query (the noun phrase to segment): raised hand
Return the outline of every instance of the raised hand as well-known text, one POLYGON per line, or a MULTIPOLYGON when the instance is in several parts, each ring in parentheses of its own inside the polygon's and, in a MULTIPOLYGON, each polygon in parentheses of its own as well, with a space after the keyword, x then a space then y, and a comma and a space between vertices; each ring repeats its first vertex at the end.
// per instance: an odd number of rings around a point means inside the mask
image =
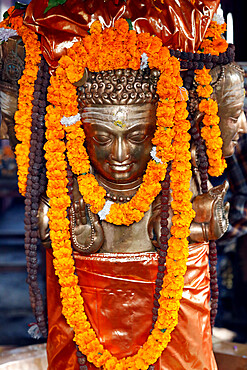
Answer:
POLYGON ((74 249, 83 254, 89 254, 94 253, 98 251, 102 245, 104 240, 104 233, 102 228, 100 224, 98 216, 94 214, 90 211, 90 207, 84 202, 83 197, 78 200, 74 201, 69 211, 70 221, 71 238, 74 249))

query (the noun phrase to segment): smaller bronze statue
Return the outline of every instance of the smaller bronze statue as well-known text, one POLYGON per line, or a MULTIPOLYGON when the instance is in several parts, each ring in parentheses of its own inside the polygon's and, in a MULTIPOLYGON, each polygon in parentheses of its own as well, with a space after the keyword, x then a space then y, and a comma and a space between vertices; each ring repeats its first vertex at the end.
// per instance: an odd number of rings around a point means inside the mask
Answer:
POLYGON ((241 134, 246 133, 246 118, 243 109, 244 99, 245 95, 243 71, 237 64, 231 63, 233 64, 220 66, 214 68, 211 73, 213 80, 212 84, 214 88, 214 93, 213 95, 218 103, 219 110, 221 134, 223 141, 222 151, 225 158, 234 155, 234 150, 241 134))

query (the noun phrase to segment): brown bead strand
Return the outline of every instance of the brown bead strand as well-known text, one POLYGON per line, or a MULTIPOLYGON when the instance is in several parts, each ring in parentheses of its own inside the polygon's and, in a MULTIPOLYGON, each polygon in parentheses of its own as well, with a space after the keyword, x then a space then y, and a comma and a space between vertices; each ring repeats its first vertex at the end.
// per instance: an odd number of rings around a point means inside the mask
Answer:
POLYGON ((67 163, 67 173, 68 184, 67 186, 68 190, 68 194, 70 197, 72 203, 73 200, 73 174, 70 166, 68 162, 67 163))
POLYGON ((210 318, 211 328, 215 327, 214 326, 217 313, 218 303, 218 298, 219 294, 218 290, 217 269, 217 247, 215 241, 210 241, 209 244, 209 251, 210 271, 210 278, 211 298, 211 305, 210 318))
POLYGON ((180 60, 181 69, 185 69, 192 70, 201 69, 205 66, 208 69, 210 69, 217 65, 222 64, 227 64, 233 62, 235 59, 235 47, 233 44, 229 44, 227 49, 224 53, 220 53, 219 56, 215 55, 200 53, 185 52, 183 51, 170 49, 170 56, 174 56, 180 60))
POLYGON ((191 128, 190 132, 192 137, 192 139, 196 146, 197 158, 199 173, 200 173, 201 187, 202 193, 204 193, 208 192, 208 161, 206 153, 206 148, 204 142, 199 133, 197 128, 196 127, 194 120, 191 120, 191 128))
MULTIPOLYGON (((76 344, 76 351, 77 361, 79 366, 79 370, 88 370, 87 361, 87 357, 80 351, 78 346, 76 344)), ((68 182, 67 186, 68 190, 68 194, 70 197, 72 203, 73 201, 73 174, 70 166, 68 162, 67 163, 67 176, 68 182)))
POLYGON ((42 57, 37 78, 34 88, 34 93, 31 134, 29 161, 29 172, 27 177, 27 181, 25 205, 25 249, 27 264, 27 271, 28 275, 27 280, 29 287, 31 305, 34 312, 39 330, 44 337, 47 337, 47 320, 42 298, 37 279, 38 264, 37 257, 38 231, 38 221, 37 217, 39 200, 40 194, 44 191, 46 183, 45 176, 45 172, 43 160, 44 123, 46 92, 49 81, 49 76, 48 67, 43 58, 42 57))
MULTIPOLYGON (((209 241, 209 254, 210 276, 211 303, 210 320, 211 328, 213 328, 215 323, 215 319, 217 314, 218 302, 218 295, 219 295, 218 291, 217 270, 216 265, 217 267, 217 249, 215 241, 209 241)), ((191 124, 192 128, 191 129, 191 134, 197 148, 198 162, 198 167, 200 175, 202 193, 208 192, 208 160, 206 154, 206 150, 205 145, 195 125, 195 123, 192 119, 191 124)))
POLYGON ((85 355, 84 354, 83 355, 76 344, 76 349, 77 349, 76 353, 77 359, 79 366, 79 370, 88 370, 87 361, 87 359, 85 355))
MULTIPOLYGON (((168 236, 170 231, 168 227, 169 209, 170 182, 171 161, 167 167, 166 175, 164 181, 162 182, 161 203, 161 239, 160 237, 161 245, 158 260, 158 269, 156 282, 155 289, 154 300, 152 312, 153 312, 152 321, 152 326, 151 333, 153 329, 158 317, 159 302, 158 301, 160 297, 160 292, 162 288, 163 280, 165 273, 165 266, 168 247, 168 236)), ((148 370, 152 370, 155 369, 155 365, 150 365, 148 370)))

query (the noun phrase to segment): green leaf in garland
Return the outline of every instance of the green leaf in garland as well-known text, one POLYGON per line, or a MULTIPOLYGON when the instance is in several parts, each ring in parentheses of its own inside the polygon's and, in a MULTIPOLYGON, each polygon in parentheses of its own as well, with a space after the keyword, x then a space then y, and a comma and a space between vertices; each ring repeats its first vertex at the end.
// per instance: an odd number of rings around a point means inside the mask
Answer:
POLYGON ((159 330, 163 333, 165 333, 167 329, 161 329, 159 330))
POLYGON ((128 22, 129 26, 129 30, 133 30, 133 26, 132 22, 130 18, 127 18, 126 21, 128 22))
POLYGON ((15 1, 15 9, 26 9, 28 5, 27 4, 23 4, 23 3, 17 1, 16 3, 15 1))
POLYGON ((48 12, 48 11, 54 7, 59 6, 57 5, 62 5, 68 0, 48 0, 48 5, 44 12, 44 14, 48 12))
POLYGON ((8 18, 9 15, 7 11, 5 13, 4 11, 3 18, 4 19, 8 18))

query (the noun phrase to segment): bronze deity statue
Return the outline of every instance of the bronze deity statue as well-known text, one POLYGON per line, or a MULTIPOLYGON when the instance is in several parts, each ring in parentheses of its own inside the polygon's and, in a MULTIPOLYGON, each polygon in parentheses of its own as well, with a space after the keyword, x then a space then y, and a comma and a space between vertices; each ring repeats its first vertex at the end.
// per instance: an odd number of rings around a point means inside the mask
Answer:
MULTIPOLYGON (((123 289, 119 283, 121 279, 129 292, 126 283, 129 279, 127 271, 119 269, 121 263, 124 270, 123 259, 126 263, 143 259, 143 267, 150 257, 155 259, 160 246, 161 212, 162 205, 160 195, 156 198, 149 210, 141 221, 129 226, 117 226, 100 220, 98 215, 93 215, 79 193, 76 177, 73 178, 73 203, 70 210, 71 228, 71 237, 73 248, 78 252, 75 256, 85 296, 89 295, 90 301, 100 308, 101 314, 97 316, 89 302, 90 321, 97 320, 100 315, 102 322, 98 334, 103 341, 108 336, 106 327, 111 326, 111 344, 114 337, 114 345, 110 345, 107 339, 106 343, 113 352, 118 353, 119 347, 126 356, 130 353, 130 349, 142 333, 135 326, 136 336, 125 335, 131 328, 125 329, 125 325, 122 321, 124 302, 131 306, 132 300, 124 290, 123 296, 117 298, 117 303, 113 300, 106 304, 100 294, 91 292, 91 280, 95 283, 95 292, 101 291, 101 280, 99 276, 105 277, 107 282, 103 284, 109 295, 107 300, 115 296, 115 289, 123 289), (88 266, 84 272, 81 266, 82 260, 88 266), (112 267, 103 268, 112 260, 112 267), (121 333, 121 342, 114 333, 121 333), (113 317, 118 310, 118 320, 113 317), (116 281, 117 287, 113 286, 113 281, 116 281)), ((77 90, 81 116, 86 136, 86 145, 91 161, 92 171, 101 185, 106 189, 108 199, 120 203, 125 202, 133 196, 139 187, 147 163, 150 158, 151 142, 155 127, 156 96, 150 97, 148 102, 137 102, 132 98, 129 104, 119 104, 125 91, 121 91, 117 96, 118 90, 111 86, 109 79, 114 81, 115 75, 129 75, 131 70, 110 72, 110 76, 102 78, 103 73, 89 75, 87 82, 77 90), (109 95, 105 94, 104 86, 111 90, 109 95), (114 98, 114 102, 108 97, 111 93, 114 98)), ((188 270, 185 276, 185 290, 180 309, 186 319, 181 321, 170 345, 162 356, 157 368, 161 369, 172 368, 172 353, 176 353, 176 366, 185 366, 185 360, 177 350, 186 333, 186 339, 190 344, 200 342, 203 336, 198 336, 199 331, 195 328, 190 330, 191 336, 188 340, 188 322, 193 326, 189 318, 196 314, 195 308, 200 301, 206 308, 203 291, 208 284, 207 265, 207 245, 204 241, 215 240, 221 237, 227 229, 229 205, 223 202, 228 187, 227 183, 213 188, 209 186, 209 191, 203 195, 200 191, 200 179, 197 166, 197 152, 192 144, 193 176, 191 180, 192 202, 196 215, 190 227, 190 256, 188 262, 188 270), (205 281, 202 286, 194 285, 194 281, 205 281), (200 271, 198 276, 195 271, 200 271)), ((233 80, 233 87, 239 81, 238 89, 234 92, 237 100, 238 112, 240 117, 243 101, 243 77, 241 71, 233 65, 225 67, 225 77, 233 80)), ((49 207, 49 200, 44 198, 40 206, 40 220, 45 215, 45 222, 41 223, 41 231, 45 238, 46 246, 49 241, 49 232, 46 213, 49 207)), ((203 358, 204 354, 200 351, 200 367, 203 363, 210 368, 215 369, 214 357, 203 358)), ((221 92, 229 87, 225 85, 225 79, 221 78, 222 74, 218 73, 216 87, 221 86, 221 92)), ((224 99, 224 104, 228 106, 228 118, 237 113, 231 99, 227 105, 224 99)), ((222 120, 221 126, 223 141, 229 130, 229 125, 222 120)), ((198 322, 205 336, 210 330, 206 320, 202 322, 198 322)), ((154 90, 156 80, 152 80, 152 71, 149 77, 149 91, 154 90)), ((236 123, 234 136, 243 129, 236 123)), ((48 353, 52 350, 51 340, 56 341, 52 333, 48 353)), ((55 281, 51 280, 48 290, 52 291, 55 281)), ((139 267, 135 264, 137 279, 141 279, 138 271, 139 267)), ((215 90, 219 105, 222 101, 215 90)), ((172 213, 169 208, 170 216, 168 222, 170 226, 172 213)), ((198 127, 200 127, 200 114, 198 114, 198 127)), ((136 87, 136 82, 133 78, 132 87, 136 87)), ((136 295, 134 287, 131 294, 136 295)), ((147 289, 142 288, 147 296, 147 289)), ((47 313, 52 312, 52 306, 47 313)), ((168 203, 172 200, 171 194, 168 203)), ((136 79, 138 74, 134 72, 136 79)), ((208 340, 204 337, 204 342, 208 340)))
POLYGON ((213 80, 212 84, 214 88, 214 96, 218 104, 219 110, 221 134, 223 141, 222 151, 225 158, 233 155, 235 147, 239 139, 239 135, 246 132, 246 118, 243 109, 243 105, 245 93, 243 86, 243 81, 244 81, 242 68, 233 63, 231 65, 216 67, 213 69, 211 73, 213 80))
MULTIPOLYGON (((129 201, 141 184, 146 165, 150 158, 151 142, 155 128, 157 96, 155 94, 155 85, 158 79, 158 72, 154 71, 150 79, 149 103, 140 98, 141 92, 137 98, 124 99, 124 87, 121 95, 118 89, 115 99, 93 101, 92 97, 85 97, 94 81, 90 80, 86 83, 85 88, 81 87, 78 92, 82 118, 86 135, 87 148, 97 180, 106 189, 108 199, 119 202, 129 201)), ((142 221, 129 227, 121 226, 116 227, 105 222, 100 222, 98 216, 91 213, 80 196, 75 177, 74 182, 74 202, 70 212, 71 217, 74 221, 71 225, 72 238, 75 249, 81 252, 88 253, 98 250, 102 252, 121 252, 130 253, 135 252, 154 251, 159 239, 159 217, 160 203, 158 198, 142 221), (94 234, 94 240, 92 249, 84 249, 90 243, 92 230, 94 234), (135 243, 135 237, 137 232, 144 239, 135 243), (123 239, 120 235, 126 235, 123 239)), ((212 70, 214 95, 219 105, 220 125, 223 142, 223 153, 225 157, 232 155, 240 134, 246 131, 246 119, 242 110, 244 97, 243 76, 240 68, 236 64, 216 67, 212 70)), ((197 194, 200 180, 196 174, 196 152, 192 146, 192 161, 194 169, 194 177, 191 183, 193 195, 193 206, 197 213, 194 221, 191 226, 190 242, 200 242, 204 240, 215 240, 222 236, 227 227, 228 204, 223 207, 223 199, 227 189, 227 185, 215 190, 211 189, 207 195, 197 194)), ((2 95, 7 96, 6 103, 2 112, 2 116, 7 125, 12 145, 16 143, 13 133, 14 121, 14 112, 17 106, 17 96, 11 92, 6 93, 6 89, 10 90, 10 81, 2 81, 2 95)), ((40 234, 44 245, 49 247, 48 222, 47 214, 48 208, 48 200, 43 195, 39 213, 40 234)), ((138 75, 136 81, 133 76, 132 88, 138 81, 138 75)), ((110 89, 111 95, 114 85, 110 89)), ((145 84, 144 91, 148 88, 145 84)), ((100 91, 103 96, 105 91, 100 91)), ((126 75, 131 73, 127 70, 126 75)), ((145 78, 143 83, 147 84, 145 78)))
MULTIPOLYGON (((127 226, 118 226, 108 223, 92 212, 80 194, 76 175, 72 174, 68 190, 71 196, 72 204, 69 210, 71 241, 76 272, 85 304, 85 311, 100 341, 115 357, 132 355, 144 342, 157 317, 159 304, 159 291, 157 283, 166 266, 160 266, 160 260, 165 258, 165 252, 160 250, 162 238, 161 231, 162 222, 170 228, 172 215, 171 207, 172 195, 169 189, 165 199, 158 195, 140 222, 127 226), (162 209, 170 215, 166 220, 162 219, 162 209)), ((91 162, 91 170, 98 182, 107 192, 106 198, 110 201, 123 204, 131 199, 140 187, 146 167, 152 153, 152 140, 156 126, 156 111, 158 99, 156 87, 160 72, 148 69, 134 71, 130 69, 85 73, 85 79, 77 84, 80 116, 86 137, 86 146, 91 162)), ((202 143, 198 144, 192 134, 191 147, 192 177, 191 182, 192 202, 196 215, 190 227, 189 252, 180 309, 180 318, 171 342, 157 362, 151 368, 159 369, 186 368, 216 368, 210 340, 209 301, 208 241, 213 241, 221 237, 228 227, 228 215, 229 205, 224 203, 224 196, 227 190, 227 183, 214 188, 207 184, 202 192, 202 178, 200 170, 199 151, 205 151, 202 143), (180 351, 183 345, 189 347, 184 351, 180 351)), ((64 320, 57 276, 54 272, 48 216, 49 200, 43 193, 38 212, 35 204, 31 217, 38 214, 39 234, 44 246, 47 247, 47 284, 49 331, 47 347, 50 368, 64 368, 64 363, 71 370, 78 367, 73 340, 73 331, 64 320)), ((244 130, 245 123, 241 113, 243 101, 243 80, 241 72, 235 65, 226 65, 212 70, 214 94, 219 106, 220 124, 223 142, 223 152, 225 156, 232 155, 239 133, 244 130)), ((195 86, 191 87, 191 105, 194 95, 193 110, 196 130, 200 132, 202 116, 198 111, 198 98, 195 92, 195 86)), ((37 196, 34 187, 27 195, 26 204, 37 196)), ((6 123, 10 126, 13 122, 13 109, 6 104, 6 111, 12 111, 6 123)), ((30 231, 30 239, 37 239, 37 229, 30 231)), ((39 294, 36 303, 36 310, 41 311, 39 294)), ((79 351, 80 366, 86 361, 79 351)), ((28 179, 29 183, 35 175, 35 168, 28 179)), ((217 308, 217 304, 212 300, 212 312, 217 308)), ((44 108, 46 104, 44 97, 40 108, 44 108)), ((94 365, 89 365, 88 369, 95 369, 94 365)), ((30 158, 35 157, 35 153, 30 153, 30 158)), ((15 106, 17 99, 10 104, 15 106)), ((31 287, 32 294, 37 292, 31 287)), ((28 277, 35 280, 35 275, 28 277)))
MULTIPOLYGON (((92 169, 99 183, 106 189, 108 199, 118 202, 128 201, 136 192, 142 181, 142 176, 149 160, 152 146, 151 140, 155 130, 156 104, 157 98, 154 93, 154 102, 137 104, 133 98, 125 105, 120 104, 122 97, 121 93, 112 100, 105 97, 105 101, 99 101, 101 97, 97 89, 104 95, 102 79, 98 75, 93 81, 90 74, 89 81, 78 91, 82 119, 86 136, 87 150, 91 160, 92 169), (98 97, 98 102, 94 101, 90 94, 90 87, 98 97), (99 82, 95 83, 98 78, 99 82)), ((79 194, 76 178, 74 178, 74 202, 70 212, 72 220, 71 231, 74 248, 80 252, 88 254, 98 250, 103 253, 129 253, 153 251, 159 245, 160 229, 160 197, 157 198, 151 208, 140 222, 129 226, 115 226, 104 221, 100 222, 98 216, 92 214, 79 194), (92 227, 94 235, 94 240, 89 250, 88 245, 91 239, 92 227), (139 235, 138 241, 134 236, 139 235)), ((223 142, 223 155, 227 157, 232 154, 240 134, 245 131, 245 118, 241 114, 243 105, 244 93, 242 72, 235 64, 222 67, 224 75, 218 66, 211 71, 214 78, 214 95, 219 105, 220 125, 223 142)), ((207 194, 199 194, 200 182, 197 171, 196 152, 192 146, 192 159, 194 176, 191 182, 192 200, 196 215, 190 229, 190 239, 192 243, 218 239, 224 234, 228 226, 228 217, 229 205, 223 202, 228 187, 226 183, 210 190, 207 194)), ((48 233, 48 219, 46 215, 48 208, 48 202, 45 198, 40 208, 40 216, 41 234, 46 245, 49 239, 48 233)), ((114 86, 108 87, 112 94, 114 86)), ((156 91, 151 84, 150 90, 156 91)), ((117 78, 114 73, 112 79, 117 78)), ((198 114, 198 123, 201 118, 198 114)), ((134 79, 133 86, 137 83, 134 79)), ((105 84, 110 81, 106 79, 105 84)))

